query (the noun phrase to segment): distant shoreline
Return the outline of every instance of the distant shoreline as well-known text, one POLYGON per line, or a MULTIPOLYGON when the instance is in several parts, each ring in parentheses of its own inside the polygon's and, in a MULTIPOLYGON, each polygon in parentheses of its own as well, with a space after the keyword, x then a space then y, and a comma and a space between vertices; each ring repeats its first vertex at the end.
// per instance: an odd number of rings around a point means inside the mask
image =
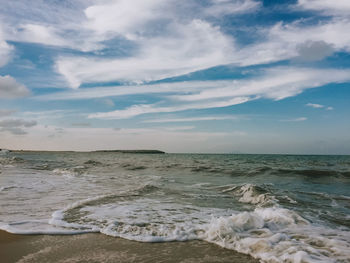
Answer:
POLYGON ((148 154, 165 154, 165 152, 158 150, 99 150, 95 151, 91 151, 94 152, 108 152, 125 153, 138 153, 145 154, 143 153, 148 154))
MULTIPOLYGON (((87 151, 87 153, 96 153, 94 152, 100 153, 104 152, 113 153, 124 153, 143 154, 165 154, 166 152, 158 150, 152 150, 142 149, 140 150, 103 150, 87 151)), ((0 151, 2 150, 6 150, 10 152, 14 152, 18 153, 25 152, 66 152, 73 152, 71 153, 78 152, 83 152, 81 151, 57 151, 33 150, 16 150, 0 149, 0 151)))

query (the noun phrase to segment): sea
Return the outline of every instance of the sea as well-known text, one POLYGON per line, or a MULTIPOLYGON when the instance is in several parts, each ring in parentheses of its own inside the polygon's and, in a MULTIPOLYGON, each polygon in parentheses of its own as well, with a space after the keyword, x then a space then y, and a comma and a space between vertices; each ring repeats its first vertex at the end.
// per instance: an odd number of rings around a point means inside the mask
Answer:
POLYGON ((227 249, 250 255, 262 262, 350 262, 350 156, 272 155, 208 154, 154 154, 103 152, 19 152, 0 151, 0 229, 12 233, 27 235, 41 234, 46 235, 72 235, 92 232, 140 242, 162 242, 200 240, 218 245, 227 249))

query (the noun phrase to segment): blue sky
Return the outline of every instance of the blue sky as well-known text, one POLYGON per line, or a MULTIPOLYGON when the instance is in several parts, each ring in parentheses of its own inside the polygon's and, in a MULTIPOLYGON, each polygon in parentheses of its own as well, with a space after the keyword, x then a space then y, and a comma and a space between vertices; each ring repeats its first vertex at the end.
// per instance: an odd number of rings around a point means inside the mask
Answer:
POLYGON ((350 2, 346 0, 261 1, 257 0, 132 0, 102 0, 72 1, 38 0, 29 2, 21 0, 1 1, 0 10, 0 148, 50 150, 145 149, 158 149, 170 152, 241 153, 350 154, 350 33, 350 2))

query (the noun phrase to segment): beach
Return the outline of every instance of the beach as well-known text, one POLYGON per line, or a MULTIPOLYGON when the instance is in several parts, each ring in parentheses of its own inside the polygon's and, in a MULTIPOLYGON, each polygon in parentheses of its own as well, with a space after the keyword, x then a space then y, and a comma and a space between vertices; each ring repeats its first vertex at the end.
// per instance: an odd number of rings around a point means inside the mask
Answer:
POLYGON ((144 243, 106 236, 101 234, 87 234, 67 236, 68 235, 17 235, 8 233, 4 231, 0 231, 0 257, 2 263, 19 262, 85 262, 182 262, 186 263, 195 262, 226 262, 237 263, 242 262, 253 263, 258 261, 247 255, 224 249, 216 245, 200 241, 157 243, 144 243))

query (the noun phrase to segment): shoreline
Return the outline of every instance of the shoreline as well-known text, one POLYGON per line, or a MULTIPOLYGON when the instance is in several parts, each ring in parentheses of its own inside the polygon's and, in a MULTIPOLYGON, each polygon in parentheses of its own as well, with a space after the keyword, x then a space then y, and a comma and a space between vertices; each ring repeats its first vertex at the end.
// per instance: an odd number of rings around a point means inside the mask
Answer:
POLYGON ((222 248, 216 245, 202 241, 173 242, 155 243, 145 243, 107 236, 99 233, 94 233, 75 235, 24 235, 12 234, 0 229, 0 254, 1 262, 6 263, 17 262, 21 263, 30 262, 132 262, 182 262, 186 263, 207 262, 258 263, 259 261, 248 255, 243 254, 230 250, 222 248))

